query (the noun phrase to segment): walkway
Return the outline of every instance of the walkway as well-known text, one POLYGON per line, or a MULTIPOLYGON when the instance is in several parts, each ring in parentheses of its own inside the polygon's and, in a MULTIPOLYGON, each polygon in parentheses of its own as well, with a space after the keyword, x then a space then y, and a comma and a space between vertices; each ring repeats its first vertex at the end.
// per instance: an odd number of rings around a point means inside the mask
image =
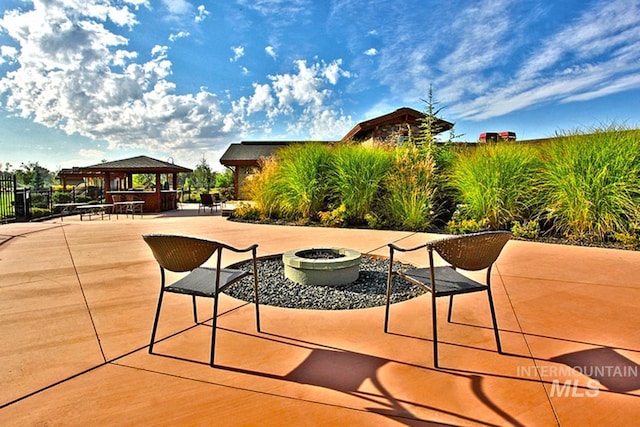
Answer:
MULTIPOLYGON (((251 305, 223 295, 215 369, 207 366, 210 327, 193 326, 188 298, 176 295, 166 297, 158 335, 164 339, 155 349, 165 357, 146 353, 158 292, 159 270, 140 234, 151 232, 180 233, 221 240, 237 246, 259 243, 259 255, 279 254, 291 248, 324 245, 351 247, 364 253, 387 254, 386 243, 413 246, 435 236, 420 233, 244 224, 189 209, 169 214, 88 222, 75 217, 30 224, 0 225, 0 426, 63 425, 174 425, 259 426, 303 425, 398 426, 444 425, 535 426, 636 425, 640 416, 640 252, 509 241, 494 270, 494 296, 505 355, 497 354, 485 294, 457 296, 452 323, 446 324, 446 299, 438 305, 441 369, 433 369, 429 299, 425 296, 391 306, 390 334, 383 334, 384 307, 344 311, 311 311, 262 306, 262 333, 256 333, 251 305)), ((414 254, 402 260, 423 266, 427 259, 414 254)), ((210 313, 210 302, 201 301, 200 313, 210 313)), ((229 255, 226 264, 240 260, 229 255)))

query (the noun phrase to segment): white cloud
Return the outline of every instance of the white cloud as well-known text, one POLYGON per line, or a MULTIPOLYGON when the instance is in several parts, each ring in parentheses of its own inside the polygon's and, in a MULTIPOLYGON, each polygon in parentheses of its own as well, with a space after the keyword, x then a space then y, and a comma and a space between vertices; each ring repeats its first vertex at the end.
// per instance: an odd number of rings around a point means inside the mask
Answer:
POLYGON ((416 21, 399 19, 395 28, 380 27, 377 36, 381 42, 375 70, 365 69, 371 62, 362 62, 363 72, 374 75, 377 80, 387 86, 395 101, 412 103, 425 96, 430 85, 435 89, 437 99, 447 106, 447 114, 470 120, 484 120, 547 103, 575 102, 640 88, 640 81, 636 77, 640 72, 640 2, 622 0, 616 1, 596 0, 570 12, 570 17, 549 28, 549 14, 557 13, 559 6, 552 2, 540 2, 529 8, 514 0, 498 0, 491 2, 474 3, 457 10, 454 15, 447 15, 452 9, 442 5, 434 6, 432 13, 441 17, 436 30, 424 33, 422 38, 411 37, 419 32, 416 21))
POLYGON ((204 5, 201 5, 197 7, 197 14, 195 18, 195 23, 199 23, 205 20, 206 18, 210 13, 206 9, 204 5))
POLYGON ((234 47, 231 47, 232 52, 233 50, 234 55, 231 59, 230 57, 230 62, 235 62, 239 60, 240 58, 244 56, 244 47, 242 46, 238 46, 234 47))
POLYGON ((0 46, 0 65, 7 63, 12 63, 15 61, 18 54, 18 50, 14 47, 12 46, 8 46, 2 45, 4 46, 0 46))
POLYGON ((295 62, 297 72, 269 76, 270 84, 253 83, 253 95, 232 101, 232 113, 225 119, 227 126, 242 130, 243 134, 259 132, 263 135, 271 134, 273 125, 277 122, 282 123, 286 130, 286 134, 278 137, 289 139, 294 138, 335 139, 340 137, 353 126, 351 117, 334 108, 331 101, 333 94, 326 86, 333 86, 339 77, 349 77, 349 72, 341 68, 341 60, 336 60, 328 64, 321 61, 309 64, 305 61, 300 60, 295 62), (247 119, 251 115, 251 126, 249 126, 247 119))
MULTIPOLYGON (((175 84, 167 79, 173 74, 167 46, 153 46, 151 59, 146 62, 134 62, 139 54, 125 50, 128 43, 126 38, 107 29, 105 22, 115 16, 130 18, 116 21, 123 25, 134 22, 128 14, 99 0, 74 3, 66 1, 63 8, 56 2, 36 2, 32 11, 8 11, 0 21, 0 27, 22 47, 15 56, 17 67, 0 78, 0 92, 6 109, 16 114, 48 127, 61 129, 68 133, 106 141, 109 149, 137 147, 152 151, 191 152, 226 143, 233 128, 227 128, 219 97, 203 88, 192 94, 175 94, 175 84)), ((182 2, 166 2, 174 13, 180 13, 186 5, 182 2)), ((133 7, 143 3, 129 3, 133 7)))
POLYGON ((249 114, 258 113, 256 112, 264 111, 271 112, 274 104, 274 99, 271 94, 271 87, 267 84, 262 84, 253 83, 254 90, 254 94, 250 97, 248 102, 246 106, 246 112, 249 114))
POLYGON ((640 42, 640 5, 623 2, 604 2, 584 11, 574 22, 568 22, 567 26, 540 43, 511 79, 486 92, 482 98, 469 102, 462 102, 455 107, 461 117, 477 120, 487 119, 532 106, 555 101, 564 102, 584 101, 640 87, 640 52, 635 48, 640 42))
POLYGON ((271 57, 275 60, 276 58, 276 54, 273 46, 269 46, 265 47, 265 52, 271 57))
POLYGON ((186 0, 162 0, 163 4, 169 13, 169 17, 175 19, 180 19, 187 15, 192 14, 193 6, 186 0))
POLYGON ((327 80, 331 85, 336 85, 340 77, 344 77, 348 78, 352 76, 349 71, 346 71, 341 68, 342 60, 338 59, 327 65, 323 69, 322 74, 327 80))
POLYGON ((364 54, 368 56, 375 56, 379 53, 377 49, 375 48, 370 48, 365 51, 364 54))
POLYGON ((181 31, 177 33, 170 34, 169 39, 171 42, 175 42, 177 40, 181 38, 185 38, 190 36, 190 33, 185 31, 181 31))
POLYGON ((238 0, 239 4, 244 7, 255 11, 264 16, 268 16, 277 19, 278 22, 286 22, 299 15, 308 15, 313 5, 312 0, 238 0))

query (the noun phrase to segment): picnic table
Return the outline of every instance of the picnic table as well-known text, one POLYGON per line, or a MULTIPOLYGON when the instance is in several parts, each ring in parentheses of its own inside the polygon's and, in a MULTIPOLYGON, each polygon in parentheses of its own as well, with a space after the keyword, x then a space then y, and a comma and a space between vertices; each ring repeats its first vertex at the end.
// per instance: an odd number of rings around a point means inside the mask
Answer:
POLYGON ((100 216, 101 220, 104 219, 104 215, 108 215, 109 220, 114 206, 113 204, 87 204, 76 207, 80 212, 80 216, 81 222, 85 216, 89 218, 90 221, 93 216, 100 216))
POLYGON ((130 212, 132 215, 133 220, 136 212, 140 213, 140 217, 142 218, 144 203, 146 202, 139 200, 131 200, 129 201, 115 201, 113 204, 115 213, 117 219, 119 213, 124 213, 128 216, 130 212))
POLYGON ((65 214, 70 214, 74 211, 80 206, 87 204, 85 203, 59 203, 54 205, 54 210, 60 208, 61 221, 63 221, 63 218, 65 214))

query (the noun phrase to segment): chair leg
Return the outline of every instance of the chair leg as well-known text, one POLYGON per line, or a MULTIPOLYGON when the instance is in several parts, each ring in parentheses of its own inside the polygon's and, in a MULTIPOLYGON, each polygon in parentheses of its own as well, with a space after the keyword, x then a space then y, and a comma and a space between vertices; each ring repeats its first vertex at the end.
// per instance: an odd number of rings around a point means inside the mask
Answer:
POLYGON ((437 320, 436 301, 436 297, 432 292, 432 317, 433 339, 434 361, 434 367, 439 368, 438 356, 437 337, 437 320))
POLYGON ((502 349, 500 339, 499 332, 497 324, 497 320, 490 287, 488 286, 487 291, 489 303, 492 319, 494 332, 496 340, 497 347, 498 353, 502 353, 502 349))
POLYGON ((391 271, 391 267, 389 267, 389 274, 387 278, 387 298, 386 305, 384 313, 384 331, 386 334, 389 330, 389 306, 391 299, 391 288, 393 285, 393 274, 391 271))
POLYGON ((216 338, 217 327, 218 305, 218 295, 216 294, 214 298, 213 305, 213 311, 211 340, 210 361, 210 366, 213 367, 214 365, 215 346, 216 338))
POLYGON ((194 323, 198 324, 197 309, 196 300, 196 296, 194 295, 192 295, 192 303, 193 309, 194 323))
POLYGON ((258 285, 258 281, 257 274, 254 274, 254 297, 255 301, 256 319, 256 327, 258 332, 261 332, 260 317, 259 306, 258 285))
POLYGON ((157 309, 156 307, 156 312, 153 325, 152 331, 148 353, 152 354, 155 341, 156 332, 159 319, 164 292, 161 290, 159 295, 157 309))
POLYGON ((452 316, 453 297, 453 295, 450 295, 449 305, 448 316, 448 322, 451 322, 452 316))

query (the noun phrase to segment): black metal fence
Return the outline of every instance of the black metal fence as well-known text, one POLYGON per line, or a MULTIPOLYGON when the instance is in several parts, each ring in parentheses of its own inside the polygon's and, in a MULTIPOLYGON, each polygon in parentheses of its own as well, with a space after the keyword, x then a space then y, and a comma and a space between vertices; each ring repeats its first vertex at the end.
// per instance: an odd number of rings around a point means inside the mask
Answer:
POLYGON ((14 174, 0 172, 0 223, 12 222, 16 220, 15 204, 16 178, 14 174))
MULTIPOLYGON (((45 214, 49 214, 53 208, 53 193, 52 188, 40 189, 18 188, 15 174, 0 172, 0 223, 5 223, 19 221, 28 221, 32 219, 34 215, 34 208, 44 210, 45 214)), ((42 216, 41 212, 35 216, 42 216)))

